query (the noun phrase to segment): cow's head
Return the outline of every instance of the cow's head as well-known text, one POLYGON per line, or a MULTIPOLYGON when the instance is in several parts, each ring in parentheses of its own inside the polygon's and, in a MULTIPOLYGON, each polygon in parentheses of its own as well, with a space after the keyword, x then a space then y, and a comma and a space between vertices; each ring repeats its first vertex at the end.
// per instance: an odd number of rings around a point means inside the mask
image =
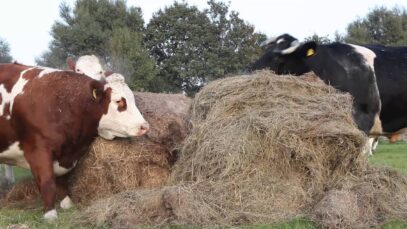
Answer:
POLYGON ((102 67, 100 63, 98 58, 94 55, 87 55, 79 57, 76 63, 70 58, 67 59, 67 63, 70 70, 74 71, 81 74, 84 74, 94 79, 99 81, 103 79, 105 79, 105 72, 102 67))
POLYGON ((272 70, 278 74, 289 74, 300 75, 310 71, 307 62, 306 64, 307 59, 315 54, 317 46, 315 42, 309 42, 302 44, 295 38, 288 34, 285 34, 266 40, 261 45, 264 50, 264 55, 252 65, 251 69, 254 70, 263 69, 267 68, 272 70))
POLYGON ((111 90, 110 101, 107 113, 103 115, 99 123, 98 130, 99 135, 104 138, 110 140, 116 137, 129 137, 140 136, 146 133, 149 128, 149 124, 145 120, 136 105, 133 93, 125 82, 125 80, 123 76, 117 73, 114 73, 106 78, 105 90, 111 90))

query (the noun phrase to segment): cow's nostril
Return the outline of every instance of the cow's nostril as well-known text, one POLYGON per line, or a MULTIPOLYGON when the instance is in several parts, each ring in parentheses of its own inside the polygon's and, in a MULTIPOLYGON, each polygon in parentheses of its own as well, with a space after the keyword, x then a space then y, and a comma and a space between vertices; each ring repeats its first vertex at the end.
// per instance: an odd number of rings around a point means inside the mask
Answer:
POLYGON ((140 130, 144 130, 145 131, 149 130, 149 124, 147 123, 143 124, 142 124, 140 128, 140 130))
POLYGON ((145 134, 149 129, 149 124, 147 123, 145 123, 141 125, 139 131, 139 133, 135 136, 140 136, 145 134))

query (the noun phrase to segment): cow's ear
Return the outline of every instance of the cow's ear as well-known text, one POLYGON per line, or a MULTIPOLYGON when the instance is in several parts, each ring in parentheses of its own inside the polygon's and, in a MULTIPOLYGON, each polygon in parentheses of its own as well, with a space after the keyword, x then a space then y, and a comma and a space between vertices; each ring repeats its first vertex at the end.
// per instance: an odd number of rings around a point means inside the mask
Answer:
POLYGON ((305 43, 301 46, 300 55, 307 58, 308 57, 314 56, 317 52, 317 46, 316 42, 312 41, 305 43))
POLYGON ((69 69, 73 71, 75 71, 76 64, 75 64, 74 60, 70 57, 68 57, 66 61, 69 69))

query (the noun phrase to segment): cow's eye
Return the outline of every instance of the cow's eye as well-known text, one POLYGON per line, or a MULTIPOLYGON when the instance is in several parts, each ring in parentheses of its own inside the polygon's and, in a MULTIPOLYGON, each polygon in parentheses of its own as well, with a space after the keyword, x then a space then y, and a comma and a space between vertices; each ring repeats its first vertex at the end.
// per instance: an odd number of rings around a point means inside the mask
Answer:
POLYGON ((118 106, 118 111, 125 111, 127 109, 127 105, 126 100, 125 98, 121 98, 121 100, 119 100, 115 101, 118 106))
POLYGON ((98 72, 101 74, 103 74, 103 71, 98 72))

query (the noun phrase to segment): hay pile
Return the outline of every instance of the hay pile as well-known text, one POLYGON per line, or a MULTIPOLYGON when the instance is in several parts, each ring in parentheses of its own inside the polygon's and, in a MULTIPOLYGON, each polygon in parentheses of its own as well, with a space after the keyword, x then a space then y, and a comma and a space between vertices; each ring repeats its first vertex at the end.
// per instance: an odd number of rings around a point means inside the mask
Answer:
MULTIPOLYGON (((164 146, 170 151, 177 150, 177 147, 187 135, 190 128, 187 116, 191 101, 189 98, 181 94, 169 94, 147 93, 135 92, 135 98, 137 106, 143 114, 143 115, 150 124, 151 130, 146 134, 149 140, 164 146)), ((176 160, 176 152, 172 152, 174 157, 176 160)))
POLYGON ((252 75, 227 78, 210 83, 197 94, 191 106, 190 114, 193 127, 191 133, 184 142, 179 159, 174 166, 170 179, 169 186, 159 189, 125 192, 97 202, 84 211, 81 219, 91 223, 107 223, 113 227, 128 228, 140 224, 188 224, 211 225, 215 224, 228 225, 265 224, 277 222, 299 216, 308 216, 323 226, 335 228, 342 227, 373 227, 390 219, 407 217, 407 183, 405 177, 389 170, 370 168, 367 164, 366 157, 361 154, 367 141, 366 136, 357 129, 352 119, 351 97, 347 94, 340 93, 318 81, 276 76, 265 70, 252 75))
POLYGON ((82 158, 71 175, 69 185, 74 203, 88 204, 90 201, 106 197, 122 191, 135 189, 141 187, 159 187, 165 183, 170 173, 170 154, 167 149, 145 138, 132 140, 124 139, 120 139, 113 141, 109 141, 97 138, 92 145, 90 152, 82 158))
MULTIPOLYGON (((177 147, 186 136, 189 128, 189 124, 186 118, 191 100, 180 94, 169 94, 135 93, 135 97, 138 108, 142 112, 144 117, 150 123, 150 129, 147 135, 140 138, 130 139, 116 139, 113 141, 108 141, 98 138, 92 144, 89 152, 80 161, 69 177, 69 187, 72 194, 72 198, 75 204, 85 205, 96 199, 105 198, 114 194, 127 190, 131 190, 143 187, 159 187, 165 184, 170 174, 171 167, 177 156, 177 147)), ((17 202, 29 199, 39 199, 36 185, 32 182, 19 184, 11 190, 8 196, 13 198, 5 198, 9 202, 17 202), (26 198, 14 198, 21 196, 21 193, 25 193, 26 198)))
POLYGON ((150 125, 150 129, 147 135, 141 138, 129 139, 118 139, 114 141, 107 141, 99 138, 92 144, 90 152, 82 159, 75 169, 70 180, 70 185, 73 201, 76 203, 86 204, 93 200, 104 198, 123 191, 146 187, 150 188, 155 187, 159 187, 165 184, 170 174, 171 167, 177 156, 176 146, 186 137, 188 130, 188 123, 186 118, 191 100, 180 94, 176 95, 147 93, 135 93, 136 104, 143 115, 150 125))
POLYGON ((407 219, 407 177, 391 169, 379 168, 371 167, 356 176, 347 176, 334 188, 328 191, 324 197, 311 209, 310 215, 312 219, 324 227, 335 228, 367 228, 376 227, 390 220, 397 219, 407 219))
POLYGON ((336 91, 320 82, 314 83, 290 77, 279 77, 266 72, 260 72, 255 75, 224 79, 208 85, 197 95, 192 106, 192 117, 193 129, 192 134, 185 142, 180 160, 175 166, 171 179, 173 183, 186 185, 192 183, 205 201, 218 211, 215 220, 211 217, 195 223, 217 222, 221 224, 262 223, 273 222, 303 213, 304 209, 316 198, 321 198, 325 190, 330 188, 342 177, 366 165, 366 159, 360 155, 367 138, 355 126, 351 115, 352 111, 350 96, 336 91))
POLYGON ((9 189, 7 193, 2 197, 0 197, 0 207, 14 207, 28 209, 35 208, 40 201, 40 195, 34 180, 31 178, 25 178, 17 183, 9 189))

